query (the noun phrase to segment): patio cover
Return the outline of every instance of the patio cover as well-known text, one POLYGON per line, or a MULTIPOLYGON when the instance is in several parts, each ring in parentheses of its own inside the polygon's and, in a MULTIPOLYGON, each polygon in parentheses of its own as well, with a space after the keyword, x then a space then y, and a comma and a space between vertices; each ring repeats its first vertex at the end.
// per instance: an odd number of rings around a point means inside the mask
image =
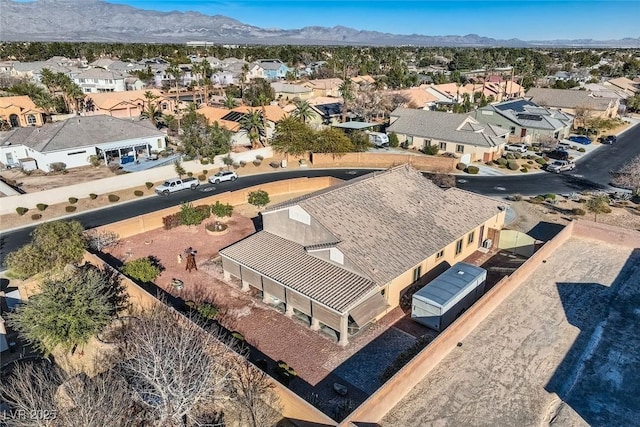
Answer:
POLYGON ((380 293, 376 293, 357 306, 349 312, 350 315, 359 327, 363 327, 388 308, 389 306, 385 298, 380 293))
POLYGON ((332 125, 332 127, 341 128, 341 129, 360 130, 372 128, 381 125, 378 123, 371 123, 365 122, 349 121, 351 122, 340 123, 332 125))

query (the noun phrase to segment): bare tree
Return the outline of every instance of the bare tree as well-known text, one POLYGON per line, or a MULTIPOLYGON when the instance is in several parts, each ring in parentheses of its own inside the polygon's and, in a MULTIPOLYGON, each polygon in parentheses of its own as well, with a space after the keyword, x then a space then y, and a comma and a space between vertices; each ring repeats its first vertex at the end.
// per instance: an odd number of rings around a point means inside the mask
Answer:
POLYGON ((110 231, 101 231, 94 229, 92 229, 85 232, 85 236, 87 240, 87 244, 89 249, 100 252, 105 249, 113 247, 117 245, 119 241, 119 236, 117 233, 110 231))
POLYGON ((612 173, 614 184, 631 190, 634 195, 640 195, 640 156, 635 156, 619 170, 612 173))
POLYGON ((119 365, 120 369, 139 401, 154 413, 157 425, 184 425, 189 418, 200 412, 202 407, 210 405, 220 394, 229 381, 230 364, 236 355, 220 342, 221 334, 214 330, 205 332, 202 325, 188 320, 162 304, 157 304, 149 311, 142 314, 127 333, 127 341, 120 346, 124 359, 119 365))
POLYGON ((40 363, 18 362, 14 365, 12 372, 0 382, 0 401, 4 400, 11 408, 9 412, 4 414, 3 421, 10 427, 46 427, 59 425, 56 420, 57 412, 55 401, 55 396, 58 386, 64 381, 65 375, 63 371, 56 367, 44 361, 40 363))
POLYGON ((541 135, 537 136, 536 140, 537 142, 540 146, 541 150, 545 150, 554 148, 558 145, 558 140, 551 135, 547 134, 543 134, 545 135, 541 135))
POLYGON ((281 417, 282 408, 278 397, 274 390, 274 384, 267 374, 253 365, 245 359, 241 359, 232 371, 231 386, 231 399, 236 409, 235 414, 239 425, 247 425, 253 427, 258 427, 270 425, 274 425, 281 417))

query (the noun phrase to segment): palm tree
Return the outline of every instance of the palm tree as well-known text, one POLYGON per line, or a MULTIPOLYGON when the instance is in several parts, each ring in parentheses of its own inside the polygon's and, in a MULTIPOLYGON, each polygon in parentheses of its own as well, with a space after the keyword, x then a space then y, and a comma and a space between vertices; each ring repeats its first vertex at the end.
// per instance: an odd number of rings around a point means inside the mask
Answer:
POLYGON ((167 72, 175 79, 176 95, 176 104, 175 109, 178 130, 177 128, 178 136, 180 133, 180 114, 179 107, 180 103, 179 92, 179 78, 182 73, 182 71, 177 63, 173 63, 167 68, 167 72))
POLYGON ((354 99, 354 94, 352 81, 346 77, 339 87, 340 94, 343 98, 342 114, 341 121, 344 123, 346 120, 346 114, 349 107, 350 109, 351 104, 354 99))
POLYGON ((225 108, 229 109, 230 110, 236 107, 237 105, 236 100, 229 94, 227 94, 223 104, 225 108))
POLYGON ((297 101, 296 104, 296 108, 292 115, 299 120, 305 123, 313 118, 314 114, 313 108, 311 106, 308 101, 297 101))
POLYGON ((262 115, 260 111, 256 109, 249 112, 243 116, 239 123, 241 131, 247 134, 251 142, 253 148, 256 148, 260 142, 264 147, 264 143, 262 140, 265 136, 265 129, 262 115))
POLYGON ((244 97, 244 86, 248 71, 249 71, 249 67, 248 63, 246 63, 242 65, 240 77, 240 98, 243 99, 244 97))
POLYGON ((157 101, 159 97, 150 91, 146 91, 144 95, 146 100, 144 104, 143 103, 143 108, 140 114, 140 119, 146 119, 150 120, 153 125, 157 127, 161 124, 165 124, 162 111, 160 109, 157 101))

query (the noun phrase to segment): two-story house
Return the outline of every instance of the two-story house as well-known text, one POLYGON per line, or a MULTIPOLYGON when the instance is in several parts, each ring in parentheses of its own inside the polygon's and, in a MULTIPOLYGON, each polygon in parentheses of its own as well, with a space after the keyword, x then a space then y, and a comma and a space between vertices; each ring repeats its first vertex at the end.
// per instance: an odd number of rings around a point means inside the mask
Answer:
POLYGON ((437 146, 440 152, 444 152, 452 154, 459 158, 461 163, 469 164, 475 161, 487 162, 501 156, 507 141, 508 130, 496 125, 482 124, 467 114, 460 114, 414 109, 408 109, 399 107, 390 114, 390 125, 387 129, 387 133, 395 133, 400 143, 406 143, 408 148, 422 149, 427 146, 437 146))
POLYGON ((115 92, 126 91, 127 89, 125 80, 130 76, 122 73, 111 71, 101 68, 91 68, 75 75, 73 79, 76 84, 81 88, 84 93, 92 93, 115 92))
POLYGON ((268 80, 275 80, 284 79, 286 75, 291 69, 285 64, 281 60, 275 59, 263 59, 255 62, 263 69, 264 78, 268 80))
POLYGON ((581 110, 586 112, 590 117, 611 118, 618 117, 620 102, 618 98, 609 98, 600 96, 595 92, 591 92, 578 90, 564 89, 532 88, 526 92, 525 97, 539 105, 558 110, 574 115, 579 114, 581 110))
POLYGON ((300 84, 284 83, 285 82, 274 81, 276 82, 271 82, 271 86, 274 92, 276 100, 290 101, 295 99, 300 100, 308 100, 314 96, 314 91, 310 88, 304 85, 300 84))
POLYGON ((509 130, 509 142, 530 143, 546 140, 559 140, 569 136, 573 123, 574 117, 566 112, 542 107, 529 100, 518 99, 482 107, 473 113, 474 118, 479 122, 491 125, 496 125, 509 130))
POLYGON ((339 78, 327 78, 325 79, 318 79, 306 81, 301 83, 303 85, 312 89, 314 97, 341 97, 340 88, 343 83, 343 80, 339 78))
POLYGON ((267 208, 262 213, 263 230, 219 251, 225 279, 238 278, 244 291, 257 290, 265 303, 282 307, 286 315, 306 320, 311 329, 333 333, 340 345, 347 345, 349 337, 399 305, 403 294, 410 287, 420 282, 429 271, 461 261, 478 249, 486 239, 495 239, 504 222, 505 212, 503 202, 455 188, 442 189, 411 167, 403 165, 385 171, 377 172, 267 208))
POLYGON ((18 96, 0 97, 0 119, 6 122, 6 124, 12 128, 32 126, 43 126, 45 112, 36 106, 34 102, 27 96, 22 96, 18 96))

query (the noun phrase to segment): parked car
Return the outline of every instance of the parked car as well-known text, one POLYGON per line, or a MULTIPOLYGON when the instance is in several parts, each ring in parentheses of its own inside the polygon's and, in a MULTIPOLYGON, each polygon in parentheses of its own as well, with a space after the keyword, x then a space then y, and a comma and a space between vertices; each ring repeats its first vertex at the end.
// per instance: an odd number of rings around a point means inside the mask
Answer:
POLYGON ((557 149, 555 150, 549 151, 544 153, 544 156, 555 160, 569 160, 569 153, 566 151, 561 149, 557 149))
POLYGON ((573 142, 578 143, 584 145, 588 145, 592 143, 591 139, 585 136, 571 136, 567 139, 573 142))
POLYGON ((512 151, 516 152, 525 153, 528 151, 528 146, 525 144, 510 144, 512 145, 507 145, 505 148, 506 151, 512 151))
POLYGON ((160 195, 168 195, 171 193, 186 189, 196 190, 199 185, 199 181, 194 177, 184 178, 185 179, 176 178, 165 181, 162 185, 156 187, 155 192, 160 195))
POLYGON ((213 184, 220 184, 221 182, 230 181, 235 181, 238 177, 237 173, 233 171, 220 171, 214 175, 209 178, 209 182, 213 184))
POLYGON ((575 164, 573 161, 567 160, 556 160, 552 163, 547 165, 546 170, 550 172, 554 172, 559 174, 560 172, 565 171, 572 170, 575 168, 575 164))
POLYGON ((614 135, 608 135, 600 139, 603 144, 609 144, 609 145, 613 144, 617 141, 617 137, 614 135))

